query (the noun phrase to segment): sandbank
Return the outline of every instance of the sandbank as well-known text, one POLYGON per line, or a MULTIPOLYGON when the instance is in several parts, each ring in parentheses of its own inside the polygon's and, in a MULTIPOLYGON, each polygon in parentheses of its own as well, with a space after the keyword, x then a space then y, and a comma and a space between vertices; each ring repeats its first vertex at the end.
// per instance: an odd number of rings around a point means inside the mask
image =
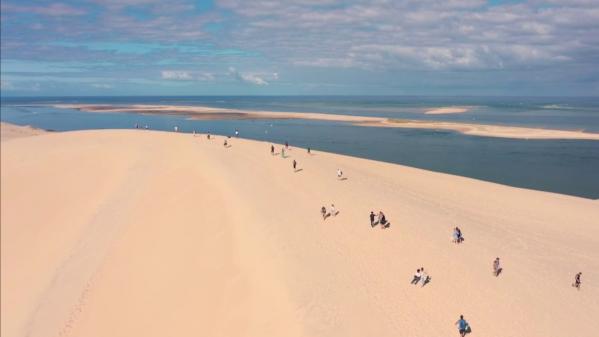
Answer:
POLYGON ((450 107, 445 107, 437 108, 425 111, 425 114, 453 114, 464 113, 470 110, 470 107, 463 107, 454 106, 450 107))
POLYGON ((301 119, 331 121, 351 123, 359 126, 382 127, 393 127, 427 129, 438 129, 449 130, 469 135, 477 136, 522 139, 562 139, 599 140, 599 133, 586 132, 582 130, 562 130, 494 125, 436 121, 408 120, 402 120, 378 117, 315 113, 285 112, 259 111, 230 109, 196 106, 148 105, 131 105, 121 106, 115 105, 61 104, 54 107, 75 109, 90 112, 122 112, 148 114, 164 114, 188 116, 189 118, 202 120, 213 119, 301 119))
POLYGON ((303 149, 292 147, 284 158, 269 155, 270 143, 231 138, 226 149, 220 136, 208 141, 205 136, 142 130, 97 130, 53 133, 1 142, 1 336, 41 336, 387 336, 408 337, 457 336, 454 323, 462 313, 473 327, 473 336, 532 337, 596 336, 599 313, 599 206, 594 200, 511 187, 386 163, 321 152, 308 153, 303 149), (392 225, 386 229, 369 226, 368 213, 383 210, 392 225), (426 287, 410 285, 413 272, 423 266, 433 279, 426 287), (451 229, 458 224, 467 239, 459 247, 450 241, 451 229), (340 214, 323 221, 319 209, 334 203, 340 214), (492 260, 501 256, 504 272, 497 278, 491 274, 492 260), (575 272, 583 271, 583 286, 578 292, 571 285, 575 272), (342 168, 348 180, 337 180, 336 168, 342 168), (290 161, 297 160, 301 171, 294 173, 290 161))
POLYGON ((520 139, 560 139, 583 140, 599 140, 599 133, 595 133, 585 132, 581 130, 564 130, 548 129, 493 125, 466 123, 462 123, 435 121, 405 120, 390 119, 382 122, 369 122, 361 123, 358 125, 374 127, 389 127, 419 129, 426 129, 452 131, 458 132, 466 135, 503 138, 520 139))

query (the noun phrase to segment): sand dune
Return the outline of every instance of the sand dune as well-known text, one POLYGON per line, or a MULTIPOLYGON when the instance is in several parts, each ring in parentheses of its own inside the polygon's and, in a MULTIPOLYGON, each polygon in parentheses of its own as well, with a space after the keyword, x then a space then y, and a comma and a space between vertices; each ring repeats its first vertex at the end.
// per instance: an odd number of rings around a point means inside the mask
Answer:
MULTIPOLYGON (((581 130, 561 130, 480 124, 436 121, 410 120, 402 120, 379 117, 374 117, 334 114, 287 112, 259 111, 217 108, 198 106, 143 105, 126 105, 122 106, 106 104, 95 105, 87 104, 59 104, 54 107, 66 108, 89 112, 122 112, 146 114, 164 114, 188 116, 193 119, 209 120, 214 119, 306 119, 352 123, 356 125, 374 127, 390 127, 449 130, 469 135, 489 137, 524 139, 564 139, 599 140, 599 133, 592 133, 581 130)), ((427 114, 461 113, 467 111, 468 107, 447 107, 426 111, 427 114)))
POLYGON ((46 131, 28 126, 20 126, 8 123, 0 122, 0 140, 2 141, 17 138, 30 136, 42 134, 46 132, 46 131))
POLYGON ((396 165, 319 152, 309 155, 299 147, 287 151, 289 158, 269 155, 269 143, 232 139, 230 148, 223 148, 222 137, 211 141, 186 134, 125 130, 50 133, 1 143, 1 336, 403 336, 407 337, 458 336, 453 323, 463 313, 473 326, 472 336, 499 337, 597 336, 599 310, 599 206, 596 201, 511 187, 396 165), (392 224, 389 229, 371 228, 367 218, 370 210, 383 210, 392 224), (411 275, 422 265, 433 278, 426 287, 410 285, 411 275), (451 227, 460 225, 467 239, 460 247, 450 242, 451 227), (333 202, 340 214, 323 222, 318 209, 333 202), (491 275, 491 264, 496 255, 502 258, 504 271, 497 279, 491 275), (578 292, 570 286, 577 271, 583 271, 583 288, 578 292), (348 179, 340 182, 335 176, 336 168, 342 168, 348 179), (291 160, 297 160, 302 171, 293 173, 291 160))

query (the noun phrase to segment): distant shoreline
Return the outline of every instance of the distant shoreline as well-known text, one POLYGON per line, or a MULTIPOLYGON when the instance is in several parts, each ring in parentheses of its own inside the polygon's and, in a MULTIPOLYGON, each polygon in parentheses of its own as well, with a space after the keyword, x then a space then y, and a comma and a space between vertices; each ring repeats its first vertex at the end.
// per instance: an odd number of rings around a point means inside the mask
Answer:
MULTIPOLYGON (((586 132, 582 130, 563 130, 480 124, 437 121, 409 120, 374 117, 335 114, 313 113, 287 112, 259 111, 219 108, 200 106, 160 105, 142 105, 138 104, 128 105, 94 104, 59 104, 51 106, 58 108, 73 109, 86 112, 134 113, 160 115, 174 115, 187 116, 192 119, 201 120, 283 119, 298 119, 345 122, 360 126, 373 127, 391 127, 455 131, 467 135, 489 137, 517 139, 561 139, 584 140, 599 140, 599 133, 586 132)), ((467 111, 467 107, 455 107, 433 109, 436 114, 443 113, 459 113, 467 111)))

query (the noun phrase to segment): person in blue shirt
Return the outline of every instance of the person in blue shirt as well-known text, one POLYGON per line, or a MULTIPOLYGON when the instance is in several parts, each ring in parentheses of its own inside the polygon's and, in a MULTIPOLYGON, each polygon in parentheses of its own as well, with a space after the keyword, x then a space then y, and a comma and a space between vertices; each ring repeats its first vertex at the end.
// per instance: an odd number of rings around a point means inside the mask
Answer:
POLYGON ((460 319, 455 323, 457 326, 461 337, 467 336, 465 335, 471 331, 471 330, 468 323, 464 318, 463 315, 460 315, 460 319))

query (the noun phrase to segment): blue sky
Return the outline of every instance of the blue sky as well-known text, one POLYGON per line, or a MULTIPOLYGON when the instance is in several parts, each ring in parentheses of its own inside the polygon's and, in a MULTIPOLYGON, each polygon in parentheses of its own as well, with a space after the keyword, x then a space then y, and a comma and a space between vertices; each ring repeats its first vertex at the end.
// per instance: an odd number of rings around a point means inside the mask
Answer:
POLYGON ((67 0, 58 2, 29 0, 1 0, 1 91, 3 96, 124 95, 289 95, 334 94, 357 95, 532 95, 599 96, 599 3, 595 0, 350 0, 292 0, 284 1, 262 0, 67 0))

